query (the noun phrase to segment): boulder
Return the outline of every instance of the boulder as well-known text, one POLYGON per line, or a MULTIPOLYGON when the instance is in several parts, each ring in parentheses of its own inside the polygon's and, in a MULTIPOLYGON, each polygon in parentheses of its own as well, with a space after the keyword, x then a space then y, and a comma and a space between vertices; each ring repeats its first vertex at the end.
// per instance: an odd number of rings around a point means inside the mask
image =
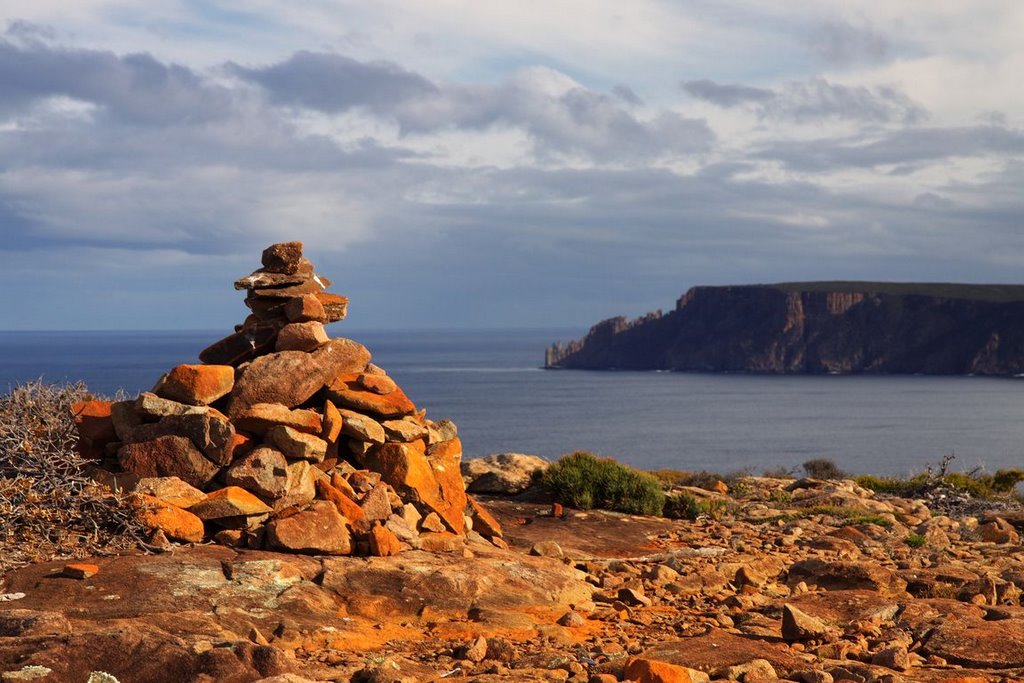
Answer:
POLYGON ((144 478, 138 480, 131 489, 132 492, 155 497, 171 505, 181 508, 188 508, 204 499, 206 494, 176 476, 144 478))
POLYGON ((305 295, 289 299, 284 308, 284 313, 288 321, 293 322, 317 322, 322 323, 327 322, 327 316, 323 306, 318 298, 312 295, 305 295))
POLYGON ((363 442, 378 444, 383 444, 386 440, 386 434, 382 425, 375 420, 361 413, 342 408, 337 409, 341 419, 340 433, 363 442))
POLYGON ((100 400, 88 400, 74 403, 71 410, 79 438, 77 446, 79 452, 83 457, 99 459, 104 456, 104 448, 107 444, 118 440, 111 415, 112 402, 100 400))
POLYGON ((783 639, 791 642, 796 641, 810 640, 824 637, 828 634, 829 630, 825 623, 789 604, 783 605, 781 632, 783 639))
POLYGON ((1018 544, 1020 541, 1020 536, 1013 526, 1003 518, 997 517, 991 521, 979 526, 977 532, 983 541, 999 544, 1018 544))
POLYGON ((906 582, 891 570, 875 562, 843 561, 826 561, 818 559, 809 559, 795 562, 788 570, 787 582, 792 585, 802 581, 808 584, 813 584, 824 590, 836 590, 859 589, 873 590, 885 595, 903 594, 907 586, 906 582))
POLYGON ((533 484, 535 472, 546 470, 550 463, 539 456, 516 453, 499 453, 461 462, 461 472, 466 482, 468 491, 475 493, 491 493, 509 495, 521 492, 533 484))
POLYGON ((400 552, 401 546, 399 539, 394 533, 384 526, 376 525, 371 529, 369 539, 371 555, 381 557, 396 555, 400 552))
POLYGON ((161 531, 170 539, 185 542, 197 543, 203 540, 205 533, 203 522, 199 517, 192 513, 175 506, 159 498, 142 494, 133 494, 129 500, 130 506, 134 509, 137 519, 148 529, 161 531))
POLYGON ((638 683, 706 683, 711 679, 707 674, 698 670, 655 660, 643 658, 632 658, 627 662, 624 672, 626 680, 638 683))
POLYGON ((303 243, 299 241, 276 243, 266 248, 262 253, 261 259, 263 270, 270 273, 293 274, 298 272, 303 261, 303 243))
POLYGON ((276 342, 275 351, 293 350, 311 352, 329 341, 328 337, 322 323, 315 321, 290 323, 280 330, 276 342))
POLYGON ((216 410, 205 408, 198 412, 191 412, 181 415, 174 415, 162 418, 156 423, 141 424, 131 429, 122 440, 126 443, 141 441, 150 441, 161 436, 173 435, 187 437, 209 460, 218 465, 225 465, 230 463, 233 456, 235 430, 232 423, 216 410))
POLYGON ((176 367, 162 377, 153 389, 153 393, 161 397, 191 405, 208 405, 230 393, 234 385, 235 369, 229 365, 204 364, 200 365, 183 364, 176 367))
POLYGON ((177 477, 191 485, 201 489, 206 487, 219 472, 219 468, 195 448, 191 440, 183 436, 167 435, 147 441, 122 445, 118 452, 118 461, 124 470, 142 477, 177 477))
POLYGON ((242 330, 228 336, 212 344, 199 353, 199 359, 205 363, 214 364, 224 364, 236 367, 263 354, 273 351, 277 336, 278 326, 271 324, 259 324, 242 330))
POLYGON ((299 459, 314 462, 319 462, 323 460, 327 451, 327 442, 317 436, 299 431, 290 427, 282 425, 276 425, 266 432, 266 440, 278 449, 289 459, 299 459))
POLYGON ((387 440, 398 442, 410 442, 427 437, 427 427, 414 417, 409 416, 399 420, 387 420, 380 423, 384 431, 387 440))
POLYGON ((256 403, 277 403, 290 408, 296 407, 308 400, 328 382, 344 373, 360 372, 370 360, 370 354, 361 344, 347 339, 334 339, 313 352, 289 351, 276 352, 257 358, 242 370, 231 396, 227 414, 234 418, 256 403))
POLYGON ((267 526, 267 547, 298 553, 320 555, 345 555, 351 553, 351 539, 346 522, 333 504, 327 501, 316 501, 306 510, 284 518, 272 520, 267 526))
POLYGON ((235 462, 226 472, 224 480, 229 485, 243 488, 264 499, 271 500, 281 498, 288 493, 290 485, 290 473, 287 460, 282 452, 262 445, 235 462))
POLYGON ((210 493, 204 500, 189 508, 191 512, 204 521, 216 521, 229 518, 260 516, 271 512, 271 508, 264 503, 258 498, 244 489, 237 486, 229 486, 210 493))

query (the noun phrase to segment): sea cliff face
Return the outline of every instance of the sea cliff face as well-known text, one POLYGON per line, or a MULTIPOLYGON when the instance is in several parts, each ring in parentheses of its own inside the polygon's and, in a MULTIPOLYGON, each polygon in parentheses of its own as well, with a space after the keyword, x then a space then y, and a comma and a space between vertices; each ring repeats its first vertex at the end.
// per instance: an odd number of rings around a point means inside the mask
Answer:
POLYGON ((992 285, 911 285, 900 283, 789 283, 783 284, 692 288, 677 300, 676 309, 666 314, 658 311, 632 321, 619 316, 599 323, 582 339, 548 348, 544 364, 550 368, 663 370, 772 373, 903 373, 1013 375, 1024 373, 1024 287, 992 285))

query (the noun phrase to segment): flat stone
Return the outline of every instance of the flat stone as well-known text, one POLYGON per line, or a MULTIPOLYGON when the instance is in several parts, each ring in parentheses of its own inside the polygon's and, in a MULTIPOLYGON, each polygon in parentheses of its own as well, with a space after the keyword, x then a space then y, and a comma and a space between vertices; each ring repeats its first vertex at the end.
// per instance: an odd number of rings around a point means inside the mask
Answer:
POLYGON ((292 350, 310 352, 325 344, 329 339, 322 323, 314 321, 291 323, 285 326, 279 332, 276 343, 275 350, 280 351, 292 350))
POLYGON ((784 604, 783 609, 781 630, 783 638, 788 641, 799 641, 820 638, 828 634, 828 627, 820 620, 808 614, 789 604, 784 604))
POLYGON ((130 492, 152 496, 171 505, 181 508, 188 508, 206 498, 205 493, 176 476, 160 477, 143 478, 137 481, 132 488, 130 492))
POLYGON ((342 320, 346 317, 347 313, 348 298, 343 296, 327 292, 318 292, 314 294, 323 308, 328 323, 335 322, 342 320))
POLYGON ((277 403, 292 409, 307 401, 329 381, 341 374, 360 370, 369 362, 370 354, 361 344, 347 339, 334 339, 312 353, 296 351, 285 351, 266 355, 254 360, 245 368, 236 382, 228 410, 230 416, 235 417, 256 403, 277 403))
POLYGON ((342 407, 384 418, 396 418, 415 413, 416 407, 399 387, 384 396, 365 389, 358 382, 360 372, 349 373, 338 373, 327 385, 326 395, 340 408, 342 407))
POLYGON ((277 425, 268 430, 266 434, 267 441, 278 449, 289 459, 299 459, 314 462, 321 462, 325 457, 328 445, 326 441, 312 434, 305 433, 284 425, 277 425))
POLYGON ((185 542, 197 543, 203 540, 205 533, 203 521, 193 513, 175 506, 159 498, 139 493, 131 495, 129 503, 134 510, 137 518, 148 530, 161 530, 169 539, 185 542))
POLYGON ((174 368, 158 381, 152 392, 158 396, 190 405, 208 405, 231 392, 234 383, 235 369, 230 365, 203 364, 199 365, 184 364, 174 368))
POLYGON ((288 493, 290 485, 290 474, 286 458, 281 452, 269 447, 263 446, 255 449, 243 457, 235 461, 225 474, 224 481, 229 485, 243 488, 262 498, 271 500, 283 497, 288 493))
POLYGON ((269 352, 273 351, 279 326, 271 324, 260 324, 248 327, 225 337, 215 342, 200 352, 199 358, 203 363, 229 365, 235 367, 269 352))
POLYGON ((903 594, 908 584, 894 572, 876 563, 865 562, 811 559, 795 562, 789 569, 787 581, 792 585, 801 581, 815 585, 825 590, 865 589, 874 590, 886 595, 903 594))
POLYGON ((921 654, 941 657, 950 663, 975 668, 1014 668, 1024 666, 1024 625, 1020 620, 986 621, 976 618, 961 618, 942 619, 931 633, 921 649, 921 654))
POLYGON ((362 373, 357 378, 357 383, 365 390, 382 395, 389 394, 398 388, 397 384, 389 377, 385 374, 377 373, 362 373))
POLYGON ((406 417, 400 420, 387 420, 380 423, 383 428, 387 441, 404 442, 409 442, 421 439, 427 436, 427 427, 413 417, 406 417))
POLYGON ((327 322, 328 318, 323 306, 318 298, 310 294, 292 298, 285 304, 284 311, 286 319, 291 322, 307 322, 311 321, 323 323, 327 322))
POLYGON ((161 397, 151 392, 143 392, 134 400, 134 411, 144 419, 154 419, 158 420, 165 417, 204 413, 207 409, 201 406, 192 405, 161 397))
POLYGON ((633 658, 628 661, 624 671, 625 679, 638 683, 705 683, 711 679, 706 673, 686 667, 655 660, 643 658, 633 658))
POLYGON ((258 435, 264 435, 271 428, 278 425, 290 427, 298 431, 313 434, 319 434, 322 429, 322 418, 316 411, 301 409, 290 409, 282 405, 273 403, 259 403, 248 407, 235 417, 234 422, 237 428, 258 435))
POLYGON ((386 434, 382 425, 375 420, 361 413, 343 408, 336 409, 342 419, 340 433, 360 441, 376 444, 383 444, 386 440, 386 434))
POLYGON ((500 524, 488 510, 471 496, 467 496, 471 512, 472 526, 473 530, 486 538, 499 537, 503 536, 502 528, 500 524))
POLYGON ((195 448, 191 440, 183 436, 167 435, 147 441, 123 445, 118 452, 118 461, 123 469, 141 477, 163 477, 174 476, 198 488, 205 488, 219 472, 219 468, 195 448))
POLYGON ((251 493, 237 486, 229 486, 212 492, 205 499, 188 510, 204 521, 236 517, 246 517, 260 515, 272 512, 271 508, 251 493))
POLYGON ((80 579, 87 579, 99 573, 100 569, 99 566, 89 563, 78 562, 66 564, 63 568, 62 575, 69 578, 80 579))
POLYGON ((267 524, 267 547, 280 549, 298 553, 320 555, 345 555, 351 553, 351 537, 344 518, 340 515, 335 506, 327 501, 316 501, 306 510, 282 519, 273 520, 267 524))

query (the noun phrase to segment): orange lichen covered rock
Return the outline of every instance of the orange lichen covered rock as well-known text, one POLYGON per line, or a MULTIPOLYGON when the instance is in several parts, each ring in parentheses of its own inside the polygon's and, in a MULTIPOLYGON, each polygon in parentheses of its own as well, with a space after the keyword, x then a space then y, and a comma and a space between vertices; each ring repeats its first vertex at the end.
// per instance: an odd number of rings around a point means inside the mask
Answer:
POLYGON ((383 526, 377 526, 371 528, 369 542, 371 555, 383 557, 399 554, 401 548, 399 540, 395 534, 383 526))
POLYGON ((637 683, 705 683, 709 678, 706 673, 685 667, 649 659, 634 658, 628 662, 624 672, 626 680, 637 683))
POLYGON ((327 386, 326 392, 329 398, 338 406, 387 418, 399 417, 416 413, 416 407, 400 388, 383 395, 366 389, 359 381, 361 373, 344 373, 336 376, 327 386))
POLYGON ((79 436, 78 451, 84 457, 101 459, 104 454, 104 447, 109 443, 116 441, 117 437, 111 415, 112 402, 99 400, 90 400, 73 403, 71 410, 79 436))
POLYGON ((194 514, 173 505, 159 498, 143 494, 134 494, 129 501, 134 510, 137 518, 144 526, 151 530, 162 530, 169 539, 187 542, 201 542, 205 534, 205 529, 202 520, 194 514))
POLYGON ((231 365, 196 365, 184 364, 176 367, 159 380, 152 392, 158 396, 190 405, 208 405, 230 393, 234 385, 235 371, 231 365))

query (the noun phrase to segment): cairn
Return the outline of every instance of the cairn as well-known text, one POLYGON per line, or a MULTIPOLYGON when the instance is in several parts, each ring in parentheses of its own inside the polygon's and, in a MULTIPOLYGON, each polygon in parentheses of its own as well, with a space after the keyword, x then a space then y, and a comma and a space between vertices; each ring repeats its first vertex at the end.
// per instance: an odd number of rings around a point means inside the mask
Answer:
POLYGON ((119 484, 132 492, 131 503, 155 537, 193 543, 209 539, 225 545, 313 554, 393 555, 403 549, 455 550, 470 533, 504 548, 501 528, 491 515, 465 491, 460 472, 461 443, 450 420, 430 421, 357 341, 328 337, 323 325, 345 319, 348 299, 326 291, 330 284, 303 255, 301 241, 270 245, 262 254, 262 268, 235 282, 252 314, 234 332, 199 353, 201 364, 179 365, 160 378, 152 390, 132 400, 113 402, 93 401, 77 407, 81 452, 103 459, 104 469, 121 473, 119 484))

